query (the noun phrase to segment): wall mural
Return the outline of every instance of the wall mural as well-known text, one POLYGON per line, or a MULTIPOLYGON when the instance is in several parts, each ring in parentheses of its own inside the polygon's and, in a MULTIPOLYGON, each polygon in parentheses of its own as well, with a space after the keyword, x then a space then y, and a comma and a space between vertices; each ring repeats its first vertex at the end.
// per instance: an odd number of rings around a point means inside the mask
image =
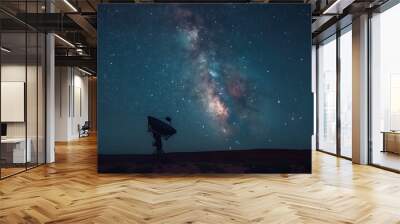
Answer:
POLYGON ((99 172, 239 172, 266 173, 276 172, 305 173, 311 172, 311 140, 313 121, 313 100, 311 90, 311 21, 309 5, 298 4, 101 4, 98 13, 98 39, 99 43, 98 66, 98 134, 99 172))

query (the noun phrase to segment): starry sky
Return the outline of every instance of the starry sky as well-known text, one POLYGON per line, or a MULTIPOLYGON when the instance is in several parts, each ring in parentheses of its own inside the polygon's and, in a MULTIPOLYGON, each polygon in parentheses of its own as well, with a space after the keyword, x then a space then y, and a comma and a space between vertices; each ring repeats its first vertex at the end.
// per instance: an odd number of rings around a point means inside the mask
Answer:
POLYGON ((310 9, 308 5, 234 4, 104 4, 99 7, 98 20, 99 50, 98 78, 99 154, 150 154, 154 152, 152 144, 153 138, 147 130, 147 116, 152 116, 162 119, 168 116, 172 118, 172 125, 178 133, 163 143, 165 152, 179 152, 256 149, 307 149, 311 147, 312 124, 311 63, 310 9))

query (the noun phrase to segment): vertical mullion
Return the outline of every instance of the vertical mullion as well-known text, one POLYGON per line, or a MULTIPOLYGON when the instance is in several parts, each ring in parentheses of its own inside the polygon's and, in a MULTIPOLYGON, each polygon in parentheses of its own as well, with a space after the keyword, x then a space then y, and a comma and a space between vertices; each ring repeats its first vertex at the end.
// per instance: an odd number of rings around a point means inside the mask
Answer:
MULTIPOLYGON (((38 80, 39 74, 39 33, 37 30, 36 35, 36 60, 37 58, 36 65, 36 166, 40 165, 39 164, 39 83, 38 85, 39 79, 38 80)), ((39 0, 37 0, 36 3, 36 11, 37 15, 39 13, 39 9, 38 4, 39 6, 39 0)))
POLYGON ((72 110, 73 118, 74 120, 76 115, 75 112, 75 67, 71 67, 72 69, 72 78, 71 76, 72 80, 71 79, 72 83, 72 87, 71 89, 72 95, 72 110))
POLYGON ((371 97, 372 91, 372 65, 371 61, 372 51, 372 33, 371 24, 372 14, 370 10, 368 13, 367 28, 368 26, 367 35, 367 44, 368 48, 367 59, 367 67, 368 65, 367 74, 367 80, 368 86, 367 95, 368 109, 367 113, 368 121, 367 127, 368 137, 368 164, 373 164, 373 160, 372 135, 372 95, 371 97))
POLYGON ((316 117, 316 148, 318 151, 319 147, 319 112, 320 114, 319 107, 319 44, 317 44, 316 47, 316 111, 315 109, 316 117))
MULTIPOLYGON (((27 128, 28 124, 27 113, 27 84, 28 78, 27 80, 28 74, 27 76, 28 70, 28 27, 26 22, 25 25, 25 87, 25 91, 24 95, 25 95, 24 109, 25 129, 25 170, 27 170, 27 158, 28 160, 27 149, 28 145, 27 138, 27 128)), ((25 21, 27 21, 27 12, 28 14, 27 7, 28 1, 26 0, 25 3, 25 21)))
MULTIPOLYGON (((42 80, 42 82, 44 81, 44 126, 44 137, 43 135, 44 141, 44 164, 48 163, 47 162, 47 147, 48 143, 47 134, 47 124, 48 126, 47 117, 47 90, 48 82, 47 84, 48 76, 48 67, 47 69, 48 62, 47 53, 48 48, 47 43, 48 45, 48 35, 49 35, 47 31, 45 31, 44 34, 44 73, 41 73, 43 78, 43 74, 44 74, 44 80, 42 80)), ((48 13, 48 8, 49 4, 47 0, 44 2, 45 6, 45 13, 48 13)))
POLYGON ((340 105, 341 101, 341 90, 340 86, 341 82, 341 78, 340 49, 340 41, 341 31, 337 29, 336 36, 336 152, 337 156, 341 156, 341 109, 340 105))

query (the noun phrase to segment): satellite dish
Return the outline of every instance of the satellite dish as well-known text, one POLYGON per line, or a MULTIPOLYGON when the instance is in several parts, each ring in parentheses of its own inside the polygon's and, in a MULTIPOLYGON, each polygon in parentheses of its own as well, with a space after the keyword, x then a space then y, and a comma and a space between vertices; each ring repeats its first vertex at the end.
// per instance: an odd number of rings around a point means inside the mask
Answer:
MULTIPOLYGON (((165 153, 162 149, 162 139, 163 137, 165 141, 166 140, 172 136, 177 133, 176 129, 174 128, 169 124, 161 120, 151 116, 148 116, 148 132, 151 132, 155 141, 154 140, 153 146, 155 146, 158 154, 165 153)), ((166 117, 167 122, 171 122, 172 119, 170 117, 166 117)))

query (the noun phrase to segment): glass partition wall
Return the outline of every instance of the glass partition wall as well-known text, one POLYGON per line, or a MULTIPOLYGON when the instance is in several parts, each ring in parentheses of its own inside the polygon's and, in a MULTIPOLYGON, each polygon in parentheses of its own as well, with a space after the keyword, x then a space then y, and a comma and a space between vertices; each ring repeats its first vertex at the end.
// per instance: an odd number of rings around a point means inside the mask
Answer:
POLYGON ((370 89, 370 138, 371 142, 370 157, 370 163, 375 165, 394 170, 400 171, 400 65, 399 61, 400 43, 400 27, 398 23, 400 20, 400 3, 384 11, 374 14, 371 19, 371 66, 370 89))
MULTIPOLYGON (((6 22, 0 22, 0 41, 1 49, 0 64, 1 68, 0 79, 1 84, 0 87, 1 92, 0 103, 1 136, 0 153, 0 178, 2 179, 15 174, 45 163, 45 57, 45 35, 26 24, 18 20, 7 14, 0 12, 0 21, 8 21, 6 22)), ((39 10, 39 1, 27 3, 19 1, 18 6, 26 12, 36 12, 33 10, 39 10)))
POLYGON ((1 104, 0 108, 1 112, 1 142, 0 146, 1 154, 1 178, 26 170, 26 162, 30 162, 30 151, 25 149, 30 146, 26 141, 26 122, 25 115, 26 109, 25 105, 26 83, 26 47, 25 49, 26 36, 25 32, 19 32, 9 33, 1 32, 1 44, 2 48, 1 57, 1 75, 0 79, 1 83, 1 104))
POLYGON ((352 102, 352 43, 351 24, 345 28, 339 31, 334 35, 319 43, 317 49, 317 141, 317 148, 318 150, 350 159, 352 156, 352 102))

